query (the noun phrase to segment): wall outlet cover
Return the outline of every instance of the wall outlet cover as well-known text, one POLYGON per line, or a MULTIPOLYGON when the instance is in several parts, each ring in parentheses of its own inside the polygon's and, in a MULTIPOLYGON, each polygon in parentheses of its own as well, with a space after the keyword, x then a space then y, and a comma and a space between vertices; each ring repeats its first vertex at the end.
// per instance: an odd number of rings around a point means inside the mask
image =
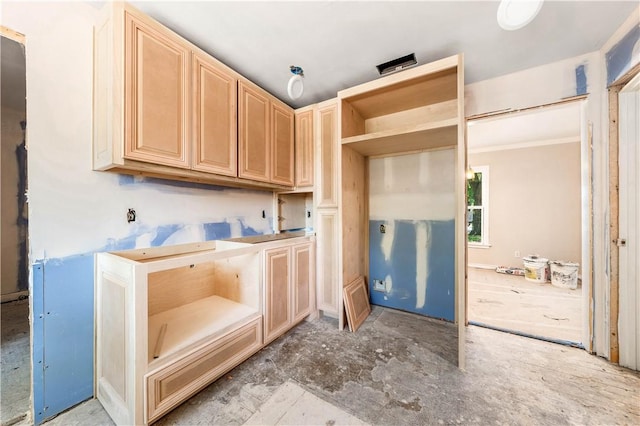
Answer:
POLYGON ((378 291, 385 292, 385 284, 384 280, 374 279, 373 282, 373 289, 374 291, 378 291))

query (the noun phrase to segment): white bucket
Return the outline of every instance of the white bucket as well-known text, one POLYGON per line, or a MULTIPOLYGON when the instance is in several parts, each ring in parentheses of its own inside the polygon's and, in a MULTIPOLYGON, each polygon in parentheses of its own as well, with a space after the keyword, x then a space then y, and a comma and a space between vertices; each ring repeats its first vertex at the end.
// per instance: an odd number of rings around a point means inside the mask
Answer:
POLYGON ((549 278, 548 263, 548 259, 539 257, 536 255, 532 255, 523 258, 524 267, 525 273, 525 280, 538 283, 545 283, 549 278))
POLYGON ((573 289, 577 289, 578 274, 579 264, 575 263, 559 261, 550 261, 551 271, 551 281, 552 285, 559 287, 573 289))

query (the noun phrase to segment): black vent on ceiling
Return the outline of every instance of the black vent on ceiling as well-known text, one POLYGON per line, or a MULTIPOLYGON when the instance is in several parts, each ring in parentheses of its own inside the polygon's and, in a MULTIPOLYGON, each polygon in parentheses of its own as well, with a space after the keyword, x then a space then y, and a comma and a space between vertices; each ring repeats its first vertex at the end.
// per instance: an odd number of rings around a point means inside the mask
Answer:
POLYGON ((408 68, 417 64, 415 53, 410 54, 378 65, 375 65, 380 75, 384 75, 403 70, 408 68))

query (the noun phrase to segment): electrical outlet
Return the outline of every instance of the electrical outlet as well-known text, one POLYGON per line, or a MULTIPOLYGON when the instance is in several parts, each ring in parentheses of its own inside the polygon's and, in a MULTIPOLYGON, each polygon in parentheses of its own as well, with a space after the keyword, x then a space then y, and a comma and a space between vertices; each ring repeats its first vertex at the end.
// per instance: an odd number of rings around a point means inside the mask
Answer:
POLYGON ((520 251, 518 250, 517 249, 514 253, 514 257, 515 257, 519 258, 520 256, 520 251))
POLYGON ((373 290, 375 291, 379 291, 384 292, 385 290, 385 280, 375 279, 373 281, 373 290))

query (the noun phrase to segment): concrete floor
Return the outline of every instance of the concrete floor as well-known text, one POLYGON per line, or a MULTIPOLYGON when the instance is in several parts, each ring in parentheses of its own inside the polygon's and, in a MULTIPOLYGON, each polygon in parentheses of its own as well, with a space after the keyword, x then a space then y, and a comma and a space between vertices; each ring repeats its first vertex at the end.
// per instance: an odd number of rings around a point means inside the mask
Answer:
POLYGON ((493 270, 469 268, 468 272, 469 320, 501 328, 553 339, 570 341, 578 343, 582 343, 582 292, 580 286, 574 290, 554 286, 550 283, 536 283, 528 281, 523 277, 497 273, 493 270))
POLYGON ((29 331, 29 303, 28 299, 0 304, 1 334, 1 343, 0 347, 1 359, 0 417, 2 426, 8 426, 25 420, 30 410, 30 359, 29 350, 30 346, 29 331))
MULTIPOLYGON (((477 327, 469 327, 466 340, 467 370, 461 372, 456 366, 456 328, 450 324, 375 306, 371 315, 356 333, 338 332, 336 321, 328 318, 303 323, 199 393, 159 421, 157 425, 185 425, 206 424, 237 425, 257 419, 278 418, 269 424, 339 424, 340 418, 316 417, 318 400, 324 401, 323 413, 334 413, 374 425, 425 424, 525 424, 548 425, 577 424, 640 424, 640 374, 615 366, 582 350, 521 337, 477 327), (278 403, 283 394, 295 395, 289 403, 278 403)), ((50 421, 48 425, 112 425, 111 421, 96 400, 90 400, 50 421)))

